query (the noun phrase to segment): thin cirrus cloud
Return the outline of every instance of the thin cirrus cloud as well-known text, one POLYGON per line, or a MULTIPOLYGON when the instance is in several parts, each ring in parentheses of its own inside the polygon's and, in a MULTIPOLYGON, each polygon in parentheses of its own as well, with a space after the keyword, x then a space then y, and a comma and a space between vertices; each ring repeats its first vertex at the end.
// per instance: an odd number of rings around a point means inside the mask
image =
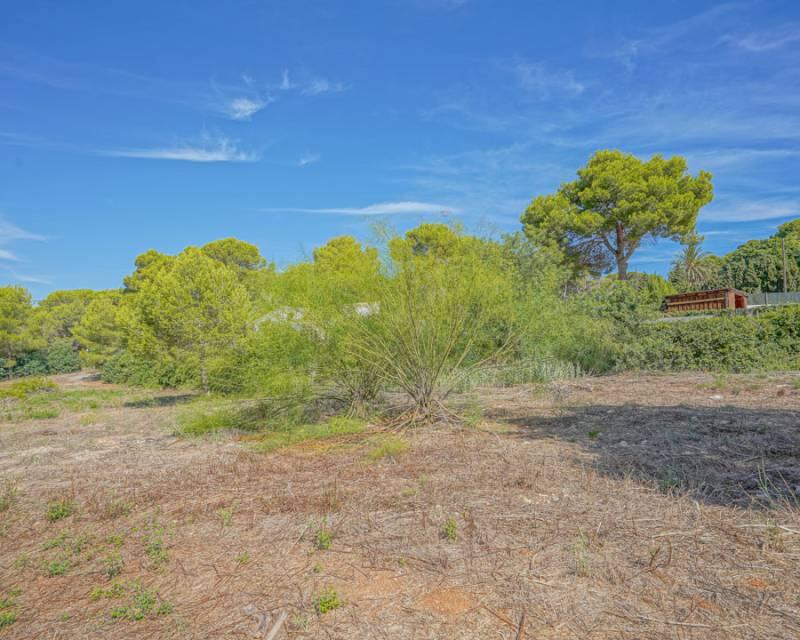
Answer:
POLYGON ((763 199, 761 200, 733 202, 729 204, 723 201, 715 202, 702 210, 700 216, 701 220, 705 222, 748 222, 762 220, 768 220, 792 217, 800 214, 800 199, 763 199))
POLYGON ((239 149, 234 142, 226 138, 220 138, 214 141, 204 142, 200 144, 186 144, 167 147, 102 150, 98 152, 105 156, 145 159, 183 161, 202 163, 241 162, 252 162, 258 160, 257 154, 239 149))
POLYGON ((234 120, 245 121, 249 120, 256 114, 265 108, 270 102, 269 100, 255 99, 244 97, 240 97, 234 99, 229 102, 226 108, 226 112, 230 118, 234 120))
POLYGON ((300 167, 304 167, 309 165, 318 163, 321 158, 320 154, 316 153, 311 153, 303 155, 298 161, 297 164, 300 167))
POLYGON ((515 76, 520 87, 541 99, 547 99, 555 95, 564 96, 580 96, 585 90, 585 85, 577 81, 571 71, 552 69, 548 68, 544 63, 517 59, 509 68, 515 76))
POLYGON ((378 203, 362 207, 303 208, 266 208, 261 211, 276 213, 286 212, 297 213, 355 216, 403 215, 426 214, 450 214, 460 212, 456 208, 442 204, 413 201, 395 201, 378 203))

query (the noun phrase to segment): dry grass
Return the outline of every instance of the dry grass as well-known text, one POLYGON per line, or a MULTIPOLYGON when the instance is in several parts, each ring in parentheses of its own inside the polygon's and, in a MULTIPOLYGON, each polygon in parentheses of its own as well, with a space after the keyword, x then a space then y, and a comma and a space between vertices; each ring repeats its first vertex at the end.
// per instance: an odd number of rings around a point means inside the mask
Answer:
POLYGON ((249 638, 265 612, 290 614, 279 638, 698 638, 797 638, 800 631, 800 522, 791 487, 800 461, 800 392, 792 377, 730 378, 724 388, 710 387, 711 377, 695 376, 619 376, 567 383, 536 395, 529 387, 480 391, 485 420, 476 428, 429 427, 404 434, 410 448, 403 455, 369 456, 373 443, 329 449, 298 447, 260 455, 235 438, 189 439, 175 437, 175 408, 167 402, 105 409, 102 423, 87 424, 71 412, 55 420, 0 424, 0 475, 18 490, 11 506, 0 515, 0 597, 15 620, 0 629, 1 638, 249 638), (51 523, 46 516, 49 502, 73 501, 71 513, 51 523), (331 544, 316 543, 322 522, 331 544))

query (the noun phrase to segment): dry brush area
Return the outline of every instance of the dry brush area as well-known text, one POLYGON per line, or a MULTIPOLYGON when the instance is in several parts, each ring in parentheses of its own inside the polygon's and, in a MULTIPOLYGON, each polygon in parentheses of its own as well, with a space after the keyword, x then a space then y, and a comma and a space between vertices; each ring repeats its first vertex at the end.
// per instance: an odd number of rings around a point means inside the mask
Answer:
MULTIPOLYGON (((800 387, 797 376, 622 376, 583 379, 546 388, 483 389, 477 394, 484 418, 471 427, 432 427, 395 434, 374 432, 299 445, 267 454, 251 452, 246 438, 229 435, 197 440, 175 435, 175 416, 184 397, 170 394, 62 414, 56 418, 0 424, 0 492, 0 622, 0 638, 265 638, 281 611, 287 615, 275 638, 638 638, 797 638, 800 634, 800 482, 800 387), (409 447, 388 446, 401 437, 409 447)), ((467 410, 476 408, 475 398, 460 398, 467 410)))

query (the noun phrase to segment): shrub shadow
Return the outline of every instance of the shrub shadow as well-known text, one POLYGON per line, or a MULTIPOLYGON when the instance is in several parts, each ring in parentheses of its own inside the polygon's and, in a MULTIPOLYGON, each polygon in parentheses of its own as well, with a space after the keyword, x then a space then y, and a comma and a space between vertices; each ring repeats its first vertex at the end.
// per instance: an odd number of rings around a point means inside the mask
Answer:
POLYGON ((185 403, 196 397, 193 393, 178 394, 157 396, 150 398, 129 401, 125 402, 123 406, 131 408, 165 407, 185 403))
POLYGON ((655 406, 627 404, 623 405, 587 405, 562 408, 553 416, 529 416, 505 420, 520 427, 520 436, 529 439, 555 438, 575 443, 595 455, 594 466, 603 473, 616 478, 630 476, 655 483, 664 491, 686 491, 695 498, 711 504, 748 507, 773 507, 787 503, 800 508, 800 417, 796 411, 725 406, 655 406))

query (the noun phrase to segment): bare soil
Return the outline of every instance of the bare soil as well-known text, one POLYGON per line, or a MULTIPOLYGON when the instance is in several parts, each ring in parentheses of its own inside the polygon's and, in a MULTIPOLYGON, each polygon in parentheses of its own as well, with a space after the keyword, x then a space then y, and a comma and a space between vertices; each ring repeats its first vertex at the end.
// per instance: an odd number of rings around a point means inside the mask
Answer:
MULTIPOLYGON (((486 418, 477 428, 434 427, 404 432, 411 448, 396 459, 368 460, 369 435, 324 446, 317 443, 264 455, 250 452, 247 441, 235 435, 204 439, 183 439, 174 432, 180 394, 160 394, 153 400, 44 420, 0 424, 0 496, 5 482, 15 485, 20 493, 0 515, 0 613, 13 611, 17 620, 0 628, 0 638, 262 638, 280 611, 289 615, 276 638, 502 638, 511 639, 800 638, 800 376, 791 375, 713 377, 689 374, 677 376, 608 376, 537 388, 483 389, 478 393, 486 418), (135 594, 145 591, 170 604, 134 620, 135 594), (74 510, 54 522, 45 517, 53 501, 67 501, 74 510), (333 589, 339 607, 320 615, 318 598, 333 589), (317 544, 320 530, 331 535, 330 548, 317 544)), ((103 386, 97 380, 61 380, 70 389, 103 386)))

